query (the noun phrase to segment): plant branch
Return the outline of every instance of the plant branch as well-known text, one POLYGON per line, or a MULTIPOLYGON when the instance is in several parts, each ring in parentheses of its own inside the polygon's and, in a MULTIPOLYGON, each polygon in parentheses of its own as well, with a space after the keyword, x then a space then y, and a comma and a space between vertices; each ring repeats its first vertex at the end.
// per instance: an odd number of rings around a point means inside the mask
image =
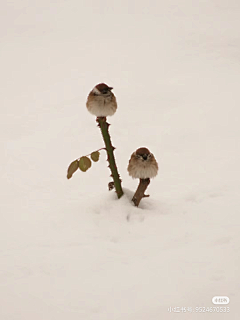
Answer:
POLYGON ((140 179, 138 187, 132 199, 133 202, 135 206, 138 206, 142 198, 147 197, 149 197, 149 195, 145 195, 144 193, 150 183, 150 179, 148 178, 146 179, 140 179))
POLYGON ((119 199, 123 195, 123 191, 121 185, 121 180, 120 180, 116 164, 115 159, 113 152, 115 148, 115 147, 112 146, 111 140, 108 129, 110 124, 106 122, 106 117, 97 117, 96 121, 98 122, 98 126, 100 127, 103 138, 105 144, 108 157, 107 159, 109 163, 109 167, 111 171, 111 175, 113 179, 115 188, 118 197, 119 199))
MULTIPOLYGON (((96 152, 97 152, 101 150, 106 150, 106 148, 101 148, 95 151, 96 152)), ((85 156, 90 156, 92 154, 89 154, 85 156)))

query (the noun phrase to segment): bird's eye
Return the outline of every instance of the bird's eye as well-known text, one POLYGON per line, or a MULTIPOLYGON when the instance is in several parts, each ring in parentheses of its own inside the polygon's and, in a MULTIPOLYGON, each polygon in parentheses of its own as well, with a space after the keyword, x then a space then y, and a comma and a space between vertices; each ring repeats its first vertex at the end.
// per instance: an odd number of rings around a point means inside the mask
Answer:
POLYGON ((109 90, 102 90, 102 94, 106 94, 108 91, 109 90))

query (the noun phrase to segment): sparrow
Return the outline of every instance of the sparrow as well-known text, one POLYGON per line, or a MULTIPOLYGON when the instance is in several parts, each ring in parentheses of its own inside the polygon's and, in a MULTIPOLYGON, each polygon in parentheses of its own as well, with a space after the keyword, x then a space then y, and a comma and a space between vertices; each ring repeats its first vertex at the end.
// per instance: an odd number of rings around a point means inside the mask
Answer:
POLYGON ((108 86, 104 83, 99 83, 101 84, 96 85, 89 94, 87 100, 86 105, 89 112, 98 117, 104 117, 111 116, 116 112, 117 108, 117 103, 115 95, 110 91, 114 88, 108 86))
POLYGON ((141 147, 136 150, 136 151, 132 153, 127 170, 128 170, 129 174, 132 178, 136 178, 143 179, 152 178, 156 176, 158 172, 158 164, 154 156, 147 148, 143 147, 141 147))

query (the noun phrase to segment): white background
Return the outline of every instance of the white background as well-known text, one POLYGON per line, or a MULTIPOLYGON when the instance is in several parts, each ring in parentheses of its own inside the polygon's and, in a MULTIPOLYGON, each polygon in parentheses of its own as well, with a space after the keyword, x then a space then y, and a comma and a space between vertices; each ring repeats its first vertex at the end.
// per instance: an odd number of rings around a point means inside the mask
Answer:
POLYGON ((0 184, 1 198, 0 249, 1 253, 0 274, 1 320, 120 320, 217 319, 238 319, 240 250, 239 222, 239 171, 240 155, 239 148, 240 18, 240 5, 238 0, 182 1, 63 1, 13 1, 0 4, 0 26, 1 48, 0 53, 1 115, 0 184), (88 93, 100 81, 114 87, 118 103, 117 113, 108 119, 118 167, 126 196, 117 201, 115 194, 106 190, 110 180, 104 150, 99 161, 86 173, 76 172, 71 180, 66 180, 66 170, 71 161, 104 146, 95 118, 87 112, 85 104, 88 93), (131 153, 141 146, 149 147, 159 162, 159 175, 152 180, 148 190, 151 198, 143 199, 138 209, 132 206, 130 200, 139 182, 129 178, 126 169, 131 153), (212 296, 221 295, 230 297, 230 314, 177 314, 168 312, 168 307, 213 307, 212 296))

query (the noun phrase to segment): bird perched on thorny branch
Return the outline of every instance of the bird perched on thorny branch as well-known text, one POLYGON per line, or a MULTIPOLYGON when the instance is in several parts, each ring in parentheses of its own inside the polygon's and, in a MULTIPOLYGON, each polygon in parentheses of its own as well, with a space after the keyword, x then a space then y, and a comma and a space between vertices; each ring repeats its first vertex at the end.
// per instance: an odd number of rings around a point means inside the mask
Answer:
POLYGON ((128 170, 130 176, 133 178, 145 179, 150 178, 150 179, 156 176, 158 172, 158 164, 154 156, 147 148, 143 147, 137 149, 131 156, 127 170, 128 170))
POLYGON ((96 85, 89 94, 88 96, 86 105, 89 112, 98 117, 104 117, 111 116, 116 112, 117 108, 117 103, 115 95, 112 92, 113 87, 110 87, 104 83, 99 83, 101 84, 96 85))

